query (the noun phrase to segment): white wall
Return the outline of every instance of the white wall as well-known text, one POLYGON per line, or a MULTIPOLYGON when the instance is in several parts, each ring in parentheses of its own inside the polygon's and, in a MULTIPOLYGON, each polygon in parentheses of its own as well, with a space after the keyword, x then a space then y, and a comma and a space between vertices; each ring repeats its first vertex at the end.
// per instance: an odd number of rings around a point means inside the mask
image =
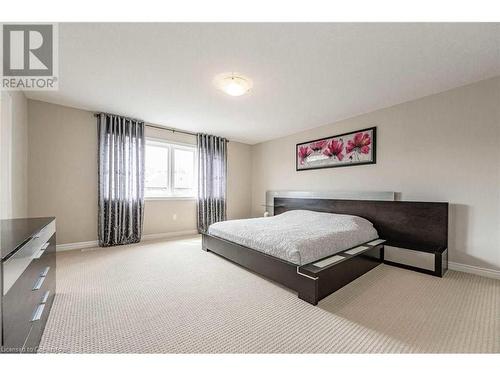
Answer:
POLYGON ((251 146, 236 142, 231 141, 228 143, 227 200, 227 219, 239 219, 251 217, 251 182, 252 175, 251 171, 252 165, 252 159, 251 146))
POLYGON ((12 217, 12 164, 12 154, 11 150, 12 146, 12 100, 11 95, 7 92, 0 92, 0 169, 0 219, 7 219, 12 217))
MULTIPOLYGON (((33 100, 28 100, 29 128, 29 216, 56 216, 58 225, 57 232, 58 244, 92 241, 97 240, 97 129, 96 120, 91 112, 33 100)), ((196 200, 145 200, 144 234, 158 234, 196 230, 196 200)), ((251 196, 250 185, 250 146, 236 142, 230 142, 228 149, 228 218, 249 217, 251 196)), ((182 134, 148 128, 145 133, 149 136, 194 144, 196 137, 182 134)))
POLYGON ((491 79, 317 128, 253 146, 252 151, 252 212, 254 216, 262 214, 266 190, 290 189, 295 190, 361 190, 394 191, 400 193, 403 200, 446 201, 450 203, 449 251, 451 261, 476 266, 500 270, 500 77, 491 79), (377 125, 377 165, 372 165, 295 172, 295 144, 310 140, 364 128, 377 125))
POLYGON ((27 197, 28 181, 28 172, 27 168, 28 154, 27 111, 27 100, 22 92, 4 92, 1 93, 0 102, 0 121, 1 125, 0 130, 0 162, 1 166, 0 185, 0 216, 2 219, 26 217, 28 213, 28 201, 27 197))

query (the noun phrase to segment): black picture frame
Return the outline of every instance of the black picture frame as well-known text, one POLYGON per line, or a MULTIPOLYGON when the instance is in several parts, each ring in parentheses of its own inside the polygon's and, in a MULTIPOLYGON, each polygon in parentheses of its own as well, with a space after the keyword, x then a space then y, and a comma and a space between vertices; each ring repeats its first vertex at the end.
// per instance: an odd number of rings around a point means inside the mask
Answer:
POLYGON ((299 143, 295 144, 295 157, 296 171, 304 171, 320 169, 331 168, 354 166, 376 164, 376 148, 377 136, 376 132, 377 126, 366 128, 335 135, 299 143), (358 133, 370 131, 372 132, 371 145, 371 154, 372 156, 371 160, 365 161, 355 161, 326 165, 306 167, 299 168, 299 159, 298 155, 299 147, 302 146, 317 142, 329 140, 336 138, 348 136, 358 133))

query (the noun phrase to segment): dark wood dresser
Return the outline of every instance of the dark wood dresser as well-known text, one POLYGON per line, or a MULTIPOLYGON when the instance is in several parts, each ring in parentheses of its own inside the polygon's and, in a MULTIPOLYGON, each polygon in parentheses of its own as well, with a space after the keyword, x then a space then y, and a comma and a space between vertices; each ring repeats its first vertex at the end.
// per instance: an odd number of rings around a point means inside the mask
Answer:
POLYGON ((54 217, 50 218, 36 218, 1 220, 1 257, 0 278, 2 294, 0 312, 1 353, 36 353, 53 303, 56 290, 56 222, 54 217))

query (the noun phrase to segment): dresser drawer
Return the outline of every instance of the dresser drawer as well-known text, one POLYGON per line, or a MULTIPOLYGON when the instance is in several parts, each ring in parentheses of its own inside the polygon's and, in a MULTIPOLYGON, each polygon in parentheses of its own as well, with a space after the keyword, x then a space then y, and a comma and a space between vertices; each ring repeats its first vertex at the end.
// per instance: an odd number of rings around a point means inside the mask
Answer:
POLYGON ((22 351, 26 353, 36 353, 46 324, 49 316, 50 312, 54 299, 55 294, 51 290, 47 290, 38 304, 34 308, 31 321, 31 325, 28 336, 26 340, 22 351))
POLYGON ((36 268, 42 270, 38 279, 43 278, 43 282, 39 283, 41 288, 33 292, 37 297, 36 304, 33 308, 32 316, 30 321, 31 325, 28 336, 24 344, 23 352, 30 353, 35 353, 38 349, 39 344, 46 324, 49 316, 56 292, 55 245, 48 248, 48 250, 40 259, 35 261, 40 265, 36 268))
POLYGON ((31 239, 9 259, 3 263, 3 294, 6 295, 13 286, 16 281, 20 278, 30 265, 31 263, 40 252, 41 248, 34 239, 31 239))
POLYGON ((21 275, 12 285, 4 296, 3 301, 3 324, 4 346, 13 352, 30 351, 38 344, 27 347, 27 338, 32 337, 30 344, 33 344, 36 337, 40 338, 55 294, 56 272, 55 245, 55 234, 47 240, 48 245, 43 251, 39 251, 21 275), (38 317, 35 311, 42 309, 38 317), (41 304, 45 306, 39 308, 41 304))
POLYGON ((50 244, 50 240, 55 232, 55 221, 53 221, 46 226, 18 250, 7 260, 3 264, 3 294, 6 295, 9 290, 33 261, 41 256, 47 249, 50 244))

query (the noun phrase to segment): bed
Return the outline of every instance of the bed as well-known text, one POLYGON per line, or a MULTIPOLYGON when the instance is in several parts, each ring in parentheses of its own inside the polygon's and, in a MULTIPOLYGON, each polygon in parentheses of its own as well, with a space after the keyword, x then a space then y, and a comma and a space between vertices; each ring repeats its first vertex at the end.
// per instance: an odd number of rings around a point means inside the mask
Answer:
POLYGON ((291 210, 275 216, 249 219, 224 221, 213 224, 209 227, 209 234, 256 250, 266 254, 292 263, 301 266, 341 252, 378 238, 378 233, 371 222, 361 217, 350 215, 344 215, 306 210, 291 210))
POLYGON ((202 238, 203 250, 212 252, 279 283, 297 292, 300 299, 315 305, 322 299, 384 262, 384 245, 388 244, 401 246, 408 249, 432 252, 436 259, 436 267, 431 273, 440 277, 446 269, 445 259, 447 252, 448 204, 439 202, 416 202, 286 198, 274 197, 274 217, 226 221, 213 224, 202 238))

